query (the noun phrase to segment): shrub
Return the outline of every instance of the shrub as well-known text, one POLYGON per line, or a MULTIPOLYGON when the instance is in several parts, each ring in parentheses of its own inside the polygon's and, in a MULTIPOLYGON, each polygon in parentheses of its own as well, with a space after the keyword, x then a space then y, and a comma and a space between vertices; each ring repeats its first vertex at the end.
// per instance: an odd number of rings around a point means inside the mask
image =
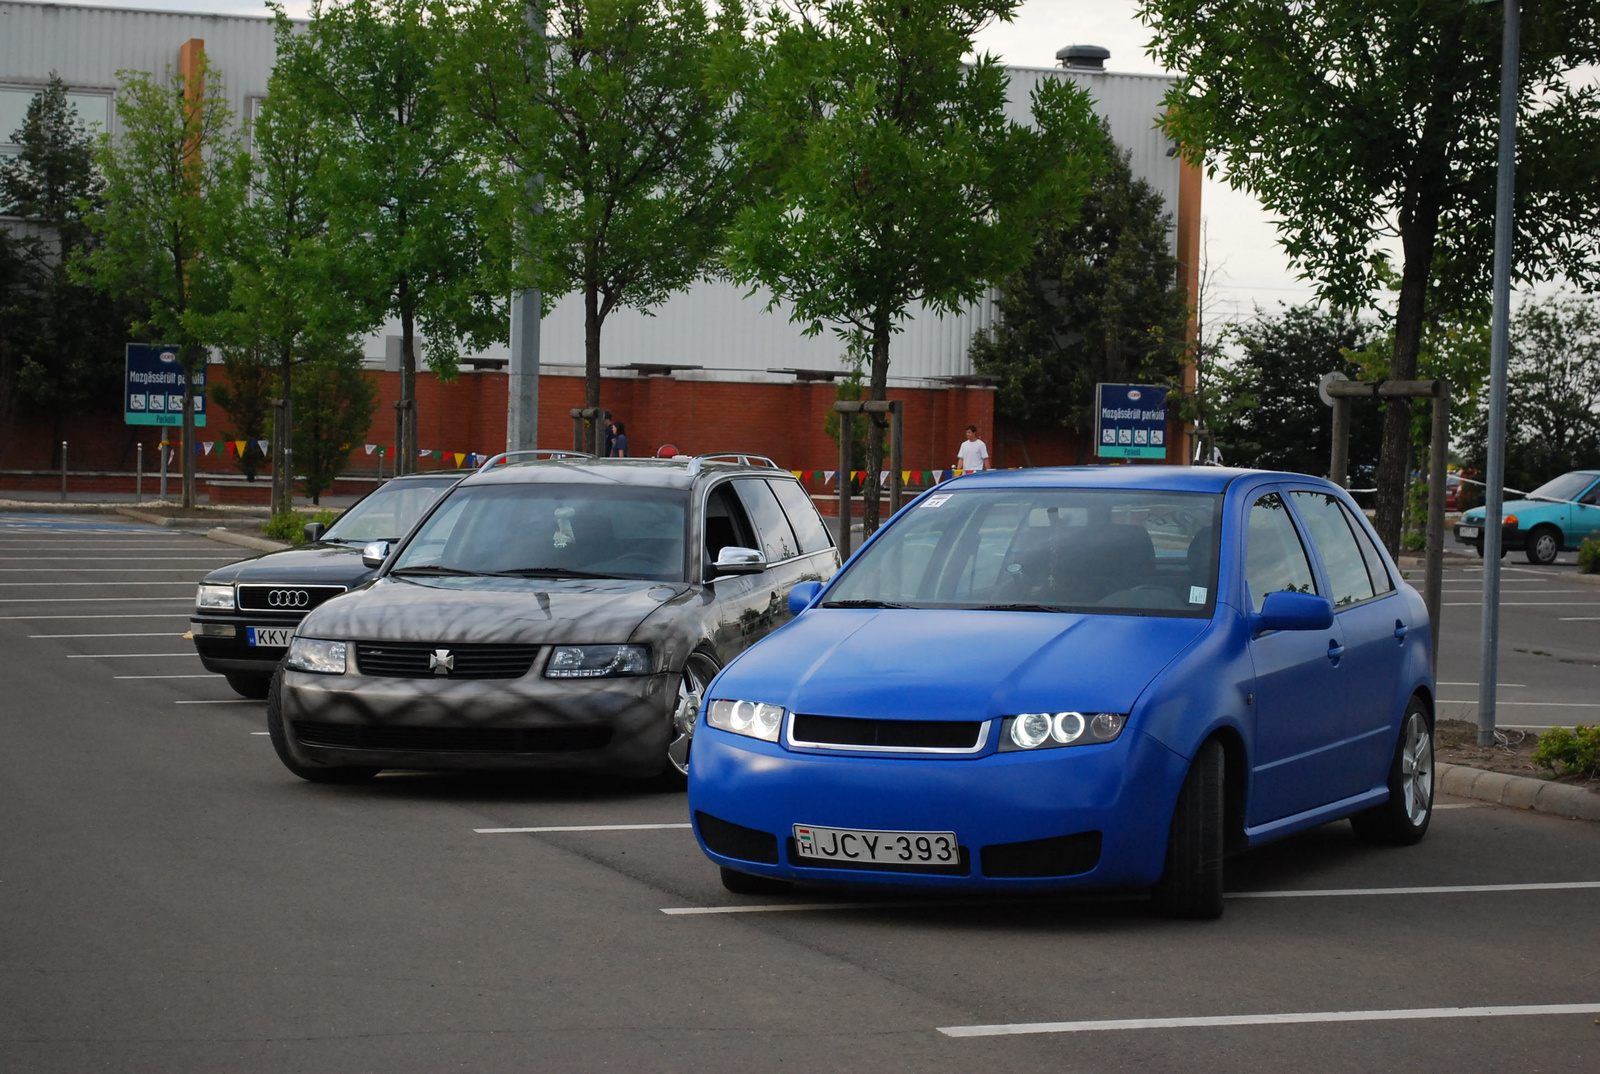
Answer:
POLYGON ((1590 533, 1580 544, 1577 554, 1578 569, 1580 573, 1589 574, 1600 573, 1600 533, 1590 533))
POLYGON ((1550 729, 1541 735, 1531 756, 1532 761, 1564 774, 1593 778, 1600 777, 1600 726, 1588 727, 1579 725, 1571 729, 1559 727, 1550 729))
POLYGON ((304 543, 303 529, 306 519, 296 512, 282 512, 271 517, 262 527, 263 534, 269 538, 294 544, 304 543))

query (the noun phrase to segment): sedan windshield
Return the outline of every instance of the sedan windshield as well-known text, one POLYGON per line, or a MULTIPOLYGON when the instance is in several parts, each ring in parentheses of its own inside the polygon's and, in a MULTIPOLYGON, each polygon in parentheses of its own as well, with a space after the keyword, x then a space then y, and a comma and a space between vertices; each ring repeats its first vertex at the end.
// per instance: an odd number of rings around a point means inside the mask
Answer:
POLYGON ((397 540, 405 535, 422 515, 459 479, 460 474, 442 478, 391 480, 360 501, 334 522, 323 537, 325 541, 359 544, 380 540, 397 540))
POLYGON ((682 581, 685 573, 686 491, 609 485, 526 483, 467 486, 456 489, 424 523, 402 550, 390 573, 406 576, 470 574, 554 578, 598 577, 682 581))
POLYGON ((1577 472, 1569 472, 1553 479, 1540 486, 1526 496, 1531 500, 1541 500, 1568 501, 1575 500, 1581 494, 1596 480, 1594 475, 1577 472))
POLYGON ((932 494, 869 546, 830 590, 823 606, 862 607, 925 607, 1210 617, 1215 603, 1217 496, 1143 491, 1022 488, 932 494))

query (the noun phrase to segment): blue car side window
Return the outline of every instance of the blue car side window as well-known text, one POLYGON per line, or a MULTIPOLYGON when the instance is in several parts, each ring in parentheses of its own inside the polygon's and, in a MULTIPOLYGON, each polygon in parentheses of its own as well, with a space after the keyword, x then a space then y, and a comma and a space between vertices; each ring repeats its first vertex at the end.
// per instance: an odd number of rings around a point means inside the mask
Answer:
POLYGON ((1362 602, 1373 597, 1375 592, 1362 552, 1336 499, 1329 494, 1305 491, 1292 491, 1290 495, 1320 555, 1330 587, 1329 597, 1337 608, 1362 602))
POLYGON ((1316 587, 1307 555, 1283 499, 1276 493, 1270 493, 1259 498, 1250 509, 1246 541, 1246 579, 1253 611, 1260 612, 1267 594, 1279 591, 1315 593, 1316 587))

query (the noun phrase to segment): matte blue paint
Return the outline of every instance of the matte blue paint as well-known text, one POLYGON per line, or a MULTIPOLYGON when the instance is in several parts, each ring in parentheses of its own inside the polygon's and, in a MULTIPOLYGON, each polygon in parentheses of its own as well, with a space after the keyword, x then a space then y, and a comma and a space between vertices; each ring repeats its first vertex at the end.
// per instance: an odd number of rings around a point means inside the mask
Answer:
MULTIPOLYGON (((1225 494, 1219 516, 1218 594, 1213 618, 933 609, 820 608, 827 590, 802 595, 804 613, 732 662, 708 688, 707 699, 745 699, 781 705, 792 712, 884 719, 992 720, 985 747, 975 755, 890 754, 791 748, 698 725, 689 782, 690 809, 777 836, 781 863, 766 865, 708 854, 718 864, 750 873, 815 882, 1006 890, 1151 884, 1160 876, 1173 809, 1190 760, 1209 737, 1225 734, 1242 745, 1244 763, 1228 774, 1243 783, 1242 841, 1252 845, 1353 813, 1385 800, 1387 771, 1405 706, 1415 692, 1433 698, 1428 620, 1423 602, 1384 554, 1395 592, 1332 612, 1325 598, 1284 599, 1301 628, 1268 630, 1248 611, 1243 540, 1249 505, 1267 491, 1308 490, 1333 494, 1363 517, 1345 492, 1320 478, 1217 468, 1093 467, 986 472, 943 483, 936 492, 1000 486, 1118 488, 1225 494), (784 844, 795 823, 880 830, 954 831, 973 858, 972 876, 960 877, 819 868, 791 863, 784 844), (1022 879, 985 878, 978 867, 983 846, 1095 831, 1104 833, 1100 865, 1079 876, 1022 879), (1000 718, 1020 711, 1126 712, 1128 725, 1113 743, 999 753, 1000 718)), ((1290 508, 1308 549, 1319 590, 1328 592, 1326 575, 1307 530, 1290 508)), ((904 517, 904 512, 862 546, 859 555, 904 517)))

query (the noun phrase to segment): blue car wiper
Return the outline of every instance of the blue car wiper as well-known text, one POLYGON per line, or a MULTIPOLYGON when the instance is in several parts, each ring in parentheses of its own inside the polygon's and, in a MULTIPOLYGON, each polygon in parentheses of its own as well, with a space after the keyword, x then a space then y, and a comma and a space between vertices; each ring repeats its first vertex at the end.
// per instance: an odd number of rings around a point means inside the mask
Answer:
POLYGON ((873 599, 846 599, 823 602, 820 607, 831 608, 867 608, 890 609, 903 609, 911 607, 910 605, 873 599))
POLYGON ((1061 613, 1065 613, 1069 610, 1063 607, 1034 603, 1007 603, 972 606, 971 610, 998 610, 1061 613))

